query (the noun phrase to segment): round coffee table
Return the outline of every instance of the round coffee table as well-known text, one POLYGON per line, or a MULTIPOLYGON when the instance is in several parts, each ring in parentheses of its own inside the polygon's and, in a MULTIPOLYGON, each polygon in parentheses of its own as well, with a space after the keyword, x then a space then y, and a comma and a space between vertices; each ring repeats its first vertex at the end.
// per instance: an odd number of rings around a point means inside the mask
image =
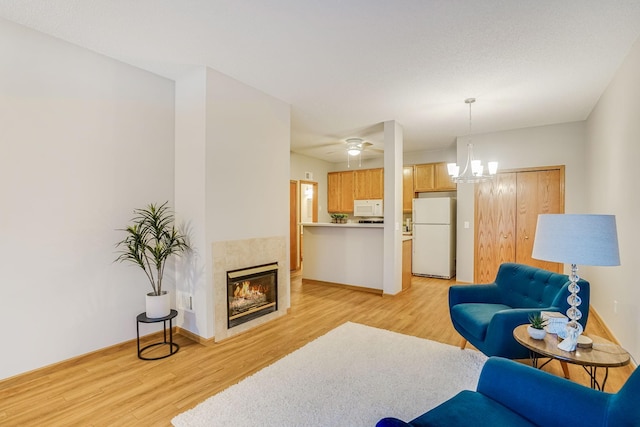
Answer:
MULTIPOLYGON (((530 337, 527 331, 528 324, 517 326, 513 331, 513 335, 517 342, 530 350, 530 355, 534 367, 538 367, 538 358, 547 357, 551 359, 540 366, 541 368, 554 359, 564 362, 582 366, 591 378, 591 387, 603 391, 608 377, 608 368, 613 367, 619 367, 627 365, 630 361, 630 354, 619 346, 601 337, 588 335, 593 341, 592 348, 582 348, 578 347, 575 351, 569 352, 558 349, 558 344, 561 340, 554 334, 547 333, 543 340, 537 340, 530 337), (597 380, 597 368, 605 368, 604 378, 601 383, 597 380)), ((563 365, 564 375, 568 377, 568 372, 563 365)))

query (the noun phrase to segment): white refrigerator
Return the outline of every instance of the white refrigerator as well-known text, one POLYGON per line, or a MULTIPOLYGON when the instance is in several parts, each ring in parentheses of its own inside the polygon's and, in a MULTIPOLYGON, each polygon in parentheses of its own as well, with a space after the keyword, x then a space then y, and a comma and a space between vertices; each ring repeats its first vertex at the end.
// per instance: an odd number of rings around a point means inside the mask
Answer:
POLYGON ((451 197, 413 198, 413 239, 412 272, 415 275, 448 279, 455 277, 456 241, 456 199, 451 197))

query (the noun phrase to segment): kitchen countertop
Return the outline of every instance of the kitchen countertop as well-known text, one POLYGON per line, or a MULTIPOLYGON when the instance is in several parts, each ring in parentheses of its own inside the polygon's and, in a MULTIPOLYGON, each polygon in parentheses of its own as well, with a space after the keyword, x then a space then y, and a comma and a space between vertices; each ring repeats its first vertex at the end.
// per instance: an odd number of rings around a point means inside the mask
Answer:
MULTIPOLYGON (((375 224, 369 223, 351 223, 301 223, 299 224, 305 227, 324 227, 347 228, 373 228, 380 229, 384 227, 384 224, 380 223, 375 224)), ((402 232, 402 241, 410 240, 414 239, 411 233, 402 232)))
POLYGON ((385 224, 379 223, 375 224, 369 223, 301 223, 302 226, 307 227, 311 226, 316 227, 331 227, 352 228, 383 228, 385 224))

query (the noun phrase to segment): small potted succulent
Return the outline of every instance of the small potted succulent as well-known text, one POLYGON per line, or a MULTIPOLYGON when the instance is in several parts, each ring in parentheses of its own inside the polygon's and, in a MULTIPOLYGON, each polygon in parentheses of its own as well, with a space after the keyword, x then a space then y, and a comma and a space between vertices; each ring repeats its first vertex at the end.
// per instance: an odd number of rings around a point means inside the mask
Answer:
POLYGON ((346 223, 347 221, 348 215, 343 213, 333 213, 335 214, 331 214, 332 222, 335 223, 346 223))
POLYGON ((536 313, 538 314, 533 314, 529 316, 529 320, 530 324, 527 329, 527 330, 532 339, 542 340, 546 335, 546 331, 544 328, 546 325, 546 320, 542 317, 540 313, 536 313))

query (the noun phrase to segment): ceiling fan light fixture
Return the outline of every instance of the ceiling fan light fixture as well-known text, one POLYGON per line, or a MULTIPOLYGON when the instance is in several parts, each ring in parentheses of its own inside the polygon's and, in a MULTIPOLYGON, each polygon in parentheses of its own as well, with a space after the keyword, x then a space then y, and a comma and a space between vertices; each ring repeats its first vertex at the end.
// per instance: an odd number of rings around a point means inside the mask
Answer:
POLYGON ((347 149, 348 154, 352 156, 355 156, 361 153, 361 149, 357 147, 352 147, 347 149))
POLYGON ((347 167, 350 168, 350 164, 349 160, 353 155, 354 157, 360 155, 359 159, 361 167, 361 161, 362 157, 361 156, 363 149, 363 140, 360 138, 346 138, 347 148, 347 167))
POLYGON ((360 138, 350 138, 346 140, 347 146, 347 153, 351 156, 355 156, 361 154, 361 153, 363 149, 363 140, 360 138))

